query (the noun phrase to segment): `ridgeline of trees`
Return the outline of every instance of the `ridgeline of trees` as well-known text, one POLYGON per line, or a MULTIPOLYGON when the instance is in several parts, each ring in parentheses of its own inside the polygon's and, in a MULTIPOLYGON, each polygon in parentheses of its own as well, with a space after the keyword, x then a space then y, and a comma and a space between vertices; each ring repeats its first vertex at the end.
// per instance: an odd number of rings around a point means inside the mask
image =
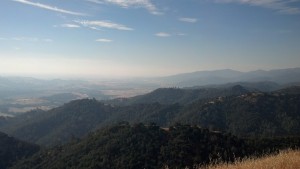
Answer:
POLYGON ((1 132, 0 133, 0 168, 3 169, 4 169, 10 166, 18 160, 28 157, 39 151, 39 146, 21 141, 7 135, 1 132))
POLYGON ((12 168, 16 169, 20 168, 24 169, 45 168, 43 169, 64 168, 110 168, 137 169, 146 168, 151 169, 162 168, 166 165, 172 168, 184 168, 185 166, 192 167, 196 164, 206 164, 215 159, 221 159, 225 161, 231 161, 236 157, 243 157, 247 155, 247 147, 244 141, 230 135, 223 135, 219 133, 213 133, 201 128, 182 125, 176 125, 164 130, 154 124, 146 125, 140 123, 132 126, 125 122, 90 134, 87 138, 80 141, 73 140, 73 142, 64 146, 58 146, 41 152, 36 154, 30 158, 22 161, 12 168))
MULTIPOLYGON (((36 111, 18 116, 12 119, 3 119, 0 128, 3 131, 23 140, 30 141, 42 145, 54 145, 67 142, 73 137, 80 138, 86 136, 87 133, 112 124, 116 124, 121 121, 127 121, 132 124, 141 122, 146 123, 154 122, 160 126, 169 126, 178 123, 196 125, 216 131, 228 132, 240 137, 273 137, 298 136, 300 133, 300 94, 291 94, 291 88, 285 94, 283 89, 279 92, 270 93, 254 92, 238 95, 208 99, 201 99, 189 104, 182 104, 178 103, 170 104, 152 103, 136 104, 125 106, 118 106, 100 102, 93 99, 76 100, 62 106, 46 112, 40 111, 36 111)), ((234 90, 242 90, 239 86, 234 90)))
POLYGON ((219 130, 229 132, 235 135, 245 137, 265 137, 288 136, 296 136, 300 134, 300 95, 275 94, 259 93, 249 93, 235 97, 220 98, 206 102, 201 101, 193 103, 189 107, 185 107, 176 118, 175 121, 179 121, 188 124, 195 124, 215 130, 219 130))
POLYGON ((170 168, 192 168, 196 165, 205 165, 215 161, 224 162, 232 162, 236 159, 268 152, 272 152, 289 147, 287 143, 292 144, 296 148, 300 146, 300 139, 296 138, 273 140, 264 139, 262 140, 246 140, 240 139, 230 134, 224 134, 217 132, 211 132, 207 129, 203 129, 195 126, 177 124, 168 128, 161 128, 154 124, 145 125, 141 123, 130 125, 126 122, 102 129, 90 134, 82 140, 73 139, 72 142, 63 146, 59 146, 49 149, 43 150, 29 158, 21 161, 11 169, 36 169, 41 168, 45 169, 80 168, 106 168, 115 169, 119 168, 128 169, 142 169, 140 168, 155 169, 162 168, 167 165, 170 168))
POLYGON ((249 93, 251 91, 256 90, 249 88, 245 88, 240 85, 234 85, 227 87, 222 87, 190 88, 184 88, 186 89, 178 88, 160 88, 146 94, 133 97, 129 98, 123 98, 108 100, 104 102, 114 105, 123 106, 137 104, 149 104, 154 103, 167 104, 167 105, 179 103, 180 104, 188 104, 196 101, 202 99, 209 99, 218 97, 233 96, 249 93))
POLYGON ((2 129, 3 131, 23 140, 36 143, 42 145, 53 145, 67 142, 73 137, 81 137, 85 136, 88 132, 96 129, 98 125, 102 123, 109 115, 112 110, 111 106, 106 106, 102 103, 95 100, 83 99, 85 100, 76 100, 57 108, 51 110, 46 112, 37 110, 18 116, 3 123, 2 129))

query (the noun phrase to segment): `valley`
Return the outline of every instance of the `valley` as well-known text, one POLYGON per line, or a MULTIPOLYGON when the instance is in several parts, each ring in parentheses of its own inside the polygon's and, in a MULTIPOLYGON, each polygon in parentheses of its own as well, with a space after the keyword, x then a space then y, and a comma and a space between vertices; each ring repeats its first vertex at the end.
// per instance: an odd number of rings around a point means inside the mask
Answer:
MULTIPOLYGON (((299 85, 300 69, 297 68, 275 70, 256 72, 258 71, 246 72, 240 72, 232 70, 203 71, 181 74, 170 76, 151 78, 118 79, 96 80, 62 80, 60 79, 46 80, 24 77, 0 77, 0 93, 0 112, 12 116, 32 110, 38 109, 47 110, 60 106, 69 101, 86 98, 94 98, 98 100, 108 100, 116 98, 116 100, 135 96, 148 93, 158 88, 170 87, 174 87, 210 90, 221 90, 224 88, 237 85, 241 85, 250 91, 256 90, 266 92, 268 92, 295 85, 299 85)), ((218 92, 214 95, 217 96, 218 92)))
MULTIPOLYGON (((234 82, 222 84, 198 85, 181 88, 177 87, 163 87, 149 90, 160 84, 135 83, 122 88, 114 86, 99 87, 100 98, 90 97, 85 91, 96 92, 97 86, 90 88, 81 85, 81 89, 74 87, 70 89, 66 87, 56 90, 57 94, 47 96, 40 93, 31 93, 32 98, 20 98, 16 95, 2 102, 1 109, 6 111, 0 119, 0 130, 10 136, 27 142, 42 149, 22 160, 15 159, 16 165, 4 164, 13 168, 76 168, 163 168, 167 166, 171 168, 192 168, 196 165, 204 166, 210 164, 212 160, 222 160, 219 162, 233 162, 237 158, 247 158, 272 153, 290 148, 295 149, 300 148, 300 113, 300 87, 295 83, 279 83, 263 81, 234 82), (110 93, 119 95, 104 95, 106 89, 110 93)), ((46 92, 50 94, 51 90, 46 92)))

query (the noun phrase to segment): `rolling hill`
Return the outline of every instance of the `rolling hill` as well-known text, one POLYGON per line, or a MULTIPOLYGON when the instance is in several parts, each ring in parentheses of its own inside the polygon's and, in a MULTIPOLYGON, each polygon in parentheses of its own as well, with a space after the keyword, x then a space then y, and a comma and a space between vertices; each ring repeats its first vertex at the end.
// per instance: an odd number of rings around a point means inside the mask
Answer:
POLYGON ((0 168, 3 169, 4 169, 12 165, 17 161, 26 157, 28 157, 39 151, 39 146, 22 141, 19 140, 9 136, 7 134, 0 132, 0 168))
POLYGON ((110 106, 106 106, 102 103, 95 100, 83 99, 85 100, 79 100, 73 101, 60 107, 45 112, 35 111, 21 115, 3 122, 3 130, 10 133, 18 138, 39 144, 45 145, 50 144, 56 144, 68 141, 72 137, 77 137, 86 135, 90 131, 94 129, 106 119, 112 111, 110 106))
POLYGON ((187 104, 202 99, 207 99, 219 97, 238 95, 245 94, 251 91, 252 90, 247 90, 247 89, 240 85, 231 85, 233 86, 223 87, 217 87, 195 88, 160 88, 146 94, 133 97, 129 98, 119 98, 111 100, 106 101, 107 103, 117 105, 123 105, 144 104, 154 103, 167 104, 176 104, 174 103, 187 104))
POLYGON ((233 136, 219 133, 210 132, 206 129, 195 127, 179 125, 172 126, 167 130, 161 128, 153 124, 148 125, 138 124, 131 126, 126 123, 120 123, 120 124, 100 130, 90 134, 89 136, 81 140, 73 140, 73 142, 63 146, 59 146, 49 149, 40 152, 27 159, 21 161, 11 169, 36 169, 41 168, 46 169, 61 168, 110 168, 137 169, 146 168, 151 169, 162 168, 166 166, 173 168, 193 167, 194 164, 207 164, 213 159, 219 159, 223 161, 230 161, 235 158, 248 156, 248 147, 244 141, 233 136))
MULTIPOLYGON (((31 113, 2 121, 1 130, 14 136, 21 139, 43 145, 54 145, 67 142, 73 137, 78 138, 85 136, 89 133, 103 127, 123 121, 127 121, 131 123, 136 123, 143 122, 147 123, 154 122, 160 126, 169 126, 178 122, 185 124, 190 124, 197 125, 214 130, 233 133, 235 135, 245 137, 253 137, 294 136, 300 134, 300 111, 300 95, 285 93, 242 92, 241 94, 221 97, 201 99, 184 104, 176 103, 169 104, 153 103, 139 103, 123 106, 112 105, 107 103, 103 103, 93 99, 86 99, 73 101, 65 105, 48 111, 31 113)), ((169 98, 170 96, 170 91, 175 91, 175 96, 179 89, 166 89, 169 98)), ((238 91, 245 90, 238 86, 234 89, 238 91)))
POLYGON ((11 169, 48 169, 58 168, 56 169, 71 168, 77 169, 86 168, 106 168, 115 169, 119 168, 130 169, 135 169, 146 168, 150 169, 165 168, 195 168, 197 165, 202 167, 215 162, 231 163, 241 159, 255 156, 257 157, 282 150, 291 147, 300 148, 300 138, 286 138, 282 139, 254 140, 241 139, 230 134, 212 131, 196 126, 176 124, 167 128, 162 128, 152 123, 147 125, 140 123, 131 125, 127 122, 121 122, 121 123, 107 127, 89 134, 88 136, 82 139, 74 139, 67 144, 42 150, 30 157, 19 161, 16 165, 12 166, 11 169))

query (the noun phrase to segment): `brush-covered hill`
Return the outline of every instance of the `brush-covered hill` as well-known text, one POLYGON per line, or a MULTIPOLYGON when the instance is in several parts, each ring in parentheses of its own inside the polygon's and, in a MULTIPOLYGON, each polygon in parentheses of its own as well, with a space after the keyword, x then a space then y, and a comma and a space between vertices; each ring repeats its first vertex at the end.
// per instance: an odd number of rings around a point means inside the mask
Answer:
POLYGON ((67 141, 73 137, 81 137, 85 135, 90 131, 92 131, 108 117, 112 111, 112 107, 106 106, 102 103, 95 100, 84 99, 80 100, 73 101, 60 107, 47 111, 33 111, 17 117, 3 122, 2 130, 24 140, 32 142, 43 145, 63 143, 67 141))
POLYGON ((240 81, 242 82, 234 82, 222 84, 215 84, 211 85, 199 86, 187 87, 191 89, 204 88, 223 88, 223 89, 232 87, 237 86, 241 86, 247 90, 249 91, 253 91, 270 92, 275 91, 280 89, 292 86, 297 86, 297 84, 289 84, 281 85, 277 83, 270 81, 266 81, 250 82, 246 82, 240 81))
POLYGON ((157 102, 163 104, 175 104, 173 103, 187 104, 202 99, 209 99, 218 97, 222 97, 240 95, 252 92, 269 92, 291 94, 300 94, 300 88, 298 84, 293 85, 293 84, 280 85, 274 82, 268 81, 260 81, 258 82, 238 82, 222 84, 210 85, 189 87, 187 88, 160 88, 153 91, 149 93, 128 98, 118 98, 110 100, 106 100, 105 102, 110 104, 117 105, 125 105, 154 103, 157 102))
MULTIPOLYGON (((0 127, 1 131, 8 133, 20 139, 33 142, 42 145, 54 145, 67 142, 72 138, 81 138, 91 132, 108 125, 115 124, 121 121, 127 121, 131 123, 136 123, 143 122, 148 123, 153 122, 161 126, 169 126, 176 123, 198 125, 202 127, 217 131, 231 132, 235 135, 245 137, 253 137, 294 136, 300 134, 300 94, 279 93, 247 92, 249 93, 206 99, 200 99, 188 104, 182 104, 178 103, 170 104, 153 103, 135 104, 123 106, 112 105, 92 99, 86 99, 73 101, 58 108, 44 112, 28 114, 24 114, 25 118, 21 116, 11 119, 7 119, 0 127)), ((245 90, 237 86, 235 90, 245 90)))
POLYGON ((263 93, 257 92, 242 95, 215 99, 208 101, 204 101, 202 100, 191 104, 183 109, 177 116, 174 121, 179 121, 188 124, 195 124, 217 130, 228 131, 238 136, 250 137, 261 136, 266 136, 270 137, 275 136, 300 135, 300 95, 278 94, 263 93))
POLYGON ((39 150, 39 146, 25 142, 19 140, 9 136, 7 134, 0 132, 0 168, 3 169, 4 169, 10 166, 16 162, 16 161, 32 155, 38 151, 39 150))
POLYGON ((214 87, 190 88, 160 88, 153 91, 144 95, 141 95, 129 98, 120 98, 107 101, 107 103, 117 105, 123 105, 142 104, 155 103, 157 102, 161 104, 176 104, 174 103, 186 104, 191 103, 200 99, 207 99, 226 96, 239 95, 247 93, 254 90, 254 89, 249 90, 240 85, 231 85, 224 87, 220 87, 216 86, 214 87))
MULTIPOLYGON (((223 164, 211 165, 205 168, 210 169, 252 169, 256 168, 267 169, 295 169, 299 168, 300 164, 300 151, 286 150, 284 151, 279 152, 281 153, 272 154, 262 158, 253 158, 245 159, 239 162, 237 162, 233 164, 229 164, 225 163, 223 164)), ((201 167, 197 168, 201 169, 201 167)))
POLYGON ((72 138, 80 138, 86 136, 88 133, 111 124, 115 124, 121 121, 128 121, 132 123, 145 122, 159 122, 160 125, 165 126, 171 123, 172 119, 176 116, 183 106, 177 104, 171 105, 162 105, 158 103, 148 104, 139 104, 121 107, 108 105, 93 99, 85 99, 81 100, 76 100, 66 104, 63 106, 47 111, 34 111, 12 118, 7 118, 2 120, 2 125, 0 126, 0 130, 10 134, 18 138, 41 145, 45 145, 47 146, 66 143, 72 138))
POLYGON ((119 168, 128 169, 139 169, 143 168, 152 169, 162 168, 165 166, 172 168, 182 168, 187 167, 192 168, 194 164, 208 164, 211 160, 216 159, 224 161, 231 161, 235 158, 244 157, 250 153, 246 144, 243 140, 237 138, 231 135, 226 135, 219 133, 210 132, 209 130, 200 128, 195 126, 182 125, 178 124, 167 129, 163 129, 154 124, 146 125, 140 123, 132 126, 125 122, 102 130, 98 130, 82 140, 73 140, 73 142, 63 146, 59 146, 39 152, 31 157, 20 162, 11 169, 36 169, 41 168, 46 169, 55 168, 59 169, 66 168, 106 168, 115 169, 119 168))
POLYGON ((296 94, 300 94, 300 86, 288 86, 290 87, 283 88, 279 90, 273 92, 273 93, 282 94, 290 94, 291 95, 296 94))

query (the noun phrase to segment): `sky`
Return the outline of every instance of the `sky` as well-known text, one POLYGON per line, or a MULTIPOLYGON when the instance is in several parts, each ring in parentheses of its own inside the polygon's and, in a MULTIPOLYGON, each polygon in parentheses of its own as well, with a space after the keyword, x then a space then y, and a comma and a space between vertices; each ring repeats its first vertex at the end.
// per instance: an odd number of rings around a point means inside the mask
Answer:
POLYGON ((206 70, 232 69, 242 71, 248 71, 260 69, 264 70, 300 67, 300 0, 0 0, 0 75, 76 77, 147 77, 171 75, 181 73, 206 70))

